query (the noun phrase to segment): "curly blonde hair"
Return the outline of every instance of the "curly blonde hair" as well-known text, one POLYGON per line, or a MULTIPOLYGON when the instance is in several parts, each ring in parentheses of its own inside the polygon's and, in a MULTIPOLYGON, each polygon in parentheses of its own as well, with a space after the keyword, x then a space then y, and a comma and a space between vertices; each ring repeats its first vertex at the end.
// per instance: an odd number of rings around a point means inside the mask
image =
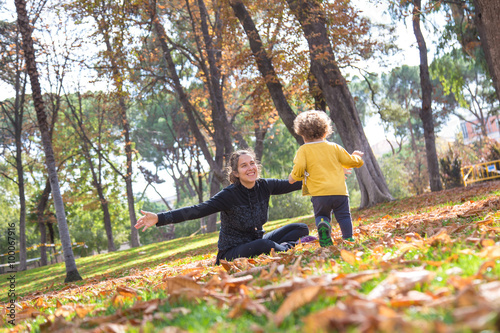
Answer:
POLYGON ((293 127, 296 133, 304 138, 305 140, 310 141, 318 140, 328 136, 333 132, 331 122, 331 120, 325 112, 316 110, 309 110, 311 111, 306 111, 299 114, 294 121, 293 127))
POLYGON ((234 172, 238 172, 238 167, 239 157, 242 155, 247 155, 251 156, 254 160, 257 166, 258 177, 260 177, 262 167, 256 157, 255 153, 250 149, 243 150, 239 150, 235 151, 230 155, 227 167, 226 168, 227 178, 231 184, 240 184, 240 179, 234 175, 234 172))

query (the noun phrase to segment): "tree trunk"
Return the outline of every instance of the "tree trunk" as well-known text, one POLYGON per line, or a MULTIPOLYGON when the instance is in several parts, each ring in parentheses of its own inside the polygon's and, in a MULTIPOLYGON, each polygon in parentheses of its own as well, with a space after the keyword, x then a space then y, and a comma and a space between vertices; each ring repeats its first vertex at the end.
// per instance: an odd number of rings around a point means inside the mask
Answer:
MULTIPOLYGON (((47 244, 46 229, 46 224, 44 220, 44 214, 48 201, 51 190, 50 182, 48 178, 44 189, 37 205, 36 213, 40 231, 41 235, 41 244, 46 244, 47 244)), ((40 248, 41 256, 41 266, 47 265, 47 250, 46 246, 42 245, 40 248)))
MULTIPOLYGON (((230 133, 230 128, 226 113, 224 102, 220 71, 221 55, 220 47, 216 47, 209 32, 208 23, 208 14, 203 0, 198 0, 198 6, 200 10, 201 23, 201 27, 203 34, 207 59, 209 65, 207 85, 208 85, 211 99, 212 117, 214 132, 213 138, 215 146, 215 165, 218 170, 223 170, 224 166, 224 156, 229 156, 233 151, 232 146, 230 133)), ((208 233, 216 231, 216 226, 217 214, 210 216, 206 219, 206 228, 203 232, 208 233)), ((221 182, 217 177, 213 177, 211 184, 210 190, 212 196, 219 192, 221 182)), ((221 32, 221 21, 217 14, 216 17, 214 27, 215 32, 218 36, 218 40, 222 41, 221 32)), ((202 55, 204 50, 199 50, 202 55)))
POLYGON ((40 249, 41 255, 40 262, 40 266, 46 266, 47 264, 47 253, 45 244, 47 244, 47 232, 45 223, 39 223, 40 237, 41 244, 40 249))
POLYGON ((438 191, 442 190, 442 185, 439 170, 439 166, 436 149, 433 117, 431 104, 432 102, 432 84, 430 78, 428 64, 426 44, 420 26, 421 4, 421 0, 414 0, 413 19, 413 29, 418 45, 420 56, 420 77, 422 93, 422 107, 419 113, 419 115, 423 123, 427 162, 427 166, 429 175, 429 179, 431 191, 438 191))
POLYGON ((66 277, 65 282, 72 282, 82 279, 77 269, 71 245, 71 240, 65 214, 64 203, 60 191, 54 155, 50 138, 44 104, 39 81, 39 77, 36 65, 35 51, 33 45, 32 33, 26 9, 26 4, 25 0, 15 0, 15 2, 18 18, 18 23, 21 33, 23 41, 23 48, 26 61, 27 70, 30 77, 33 99, 45 154, 56 214, 63 251, 66 271, 66 277))
POLYGON ((24 103, 27 78, 25 78, 22 90, 21 89, 21 74, 22 72, 19 67, 20 59, 19 34, 17 34, 16 43, 16 65, 15 88, 16 93, 14 105, 14 117, 9 117, 14 130, 16 150, 16 157, 17 183, 20 202, 19 231, 19 256, 20 260, 19 271, 23 271, 26 270, 27 263, 26 230, 26 203, 24 177, 24 172, 22 156, 22 136, 24 112, 24 103))
POLYGON ((230 4, 236 16, 239 20, 248 38, 251 50, 256 60, 257 66, 262 76, 265 80, 266 84, 279 115, 288 130, 294 137, 299 144, 303 144, 303 140, 301 136, 297 135, 293 129, 293 123, 296 116, 289 104, 283 92, 283 87, 278 78, 271 61, 267 54, 255 25, 244 4, 239 0, 231 0, 230 4))
POLYGON ((355 170, 361 190, 361 208, 388 201, 393 200, 377 161, 366 138, 353 98, 348 89, 345 79, 342 75, 336 63, 334 54, 327 33, 325 15, 320 3, 314 0, 287 0, 290 9, 298 19, 302 27, 309 46, 311 61, 311 72, 315 77, 322 91, 329 109, 331 118, 335 124, 345 148, 351 153, 355 150, 360 150, 364 152, 364 166, 355 170))
POLYGON ((24 173, 22 160, 21 143, 20 132, 18 139, 16 134, 16 165, 18 177, 18 184, 20 204, 19 231, 19 245, 20 263, 19 270, 22 271, 26 270, 27 255, 26 244, 26 202, 24 180, 24 173))
POLYGON ((479 32, 482 47, 484 51, 490 74, 497 94, 497 98, 500 100, 500 30, 500 1, 496 0, 474 0, 476 18, 476 22, 479 32))

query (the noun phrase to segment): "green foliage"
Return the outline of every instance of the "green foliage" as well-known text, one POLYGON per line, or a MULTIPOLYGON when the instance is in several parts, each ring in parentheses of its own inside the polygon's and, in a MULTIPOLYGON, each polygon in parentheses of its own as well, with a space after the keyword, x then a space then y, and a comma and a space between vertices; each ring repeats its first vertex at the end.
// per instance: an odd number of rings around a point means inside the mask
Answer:
POLYGON ((394 155, 384 155, 379 161, 382 172, 386 180, 389 190, 393 197, 397 199, 407 197, 411 195, 411 188, 408 175, 408 170, 404 168, 400 154, 394 155))
POLYGON ((302 195, 300 191, 296 191, 291 193, 280 195, 271 196, 269 212, 269 220, 276 220, 295 217, 300 216, 313 214, 312 205, 310 201, 310 197, 306 197, 302 195))
POLYGON ((275 177, 280 178, 287 178, 293 167, 293 161, 296 152, 299 147, 298 144, 280 119, 272 126, 268 132, 266 140, 264 142, 264 149, 261 163, 263 167, 262 173, 264 178, 271 178, 275 177))

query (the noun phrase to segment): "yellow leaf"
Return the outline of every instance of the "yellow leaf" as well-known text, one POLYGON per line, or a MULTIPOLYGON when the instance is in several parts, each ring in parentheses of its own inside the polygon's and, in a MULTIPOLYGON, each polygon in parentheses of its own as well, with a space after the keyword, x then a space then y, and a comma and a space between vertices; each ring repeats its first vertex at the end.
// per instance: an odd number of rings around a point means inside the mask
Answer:
POLYGON ((94 308, 94 305, 89 306, 83 305, 78 304, 75 308, 76 314, 77 314, 79 318, 83 318, 87 316, 87 314, 91 312, 94 308))
POLYGON ((491 239, 484 239, 483 241, 482 239, 481 245, 484 247, 494 246, 495 245, 495 241, 491 239))
POLYGON ((49 306, 48 305, 42 297, 40 297, 36 299, 35 303, 35 307, 41 308, 45 308, 49 306))
POLYGON ((341 251, 341 255, 342 259, 351 265, 355 265, 356 264, 358 260, 357 256, 353 253, 349 251, 342 249, 341 251))

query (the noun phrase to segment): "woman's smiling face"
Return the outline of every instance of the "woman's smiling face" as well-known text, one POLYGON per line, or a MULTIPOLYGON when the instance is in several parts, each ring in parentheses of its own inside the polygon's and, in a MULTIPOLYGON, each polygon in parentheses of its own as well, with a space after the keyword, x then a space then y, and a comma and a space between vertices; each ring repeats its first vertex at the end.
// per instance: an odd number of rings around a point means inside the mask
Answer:
POLYGON ((238 169, 234 173, 235 176, 239 178, 241 184, 248 188, 253 188, 254 185, 259 176, 257 164, 252 156, 247 154, 243 154, 239 156, 238 163, 238 169))

